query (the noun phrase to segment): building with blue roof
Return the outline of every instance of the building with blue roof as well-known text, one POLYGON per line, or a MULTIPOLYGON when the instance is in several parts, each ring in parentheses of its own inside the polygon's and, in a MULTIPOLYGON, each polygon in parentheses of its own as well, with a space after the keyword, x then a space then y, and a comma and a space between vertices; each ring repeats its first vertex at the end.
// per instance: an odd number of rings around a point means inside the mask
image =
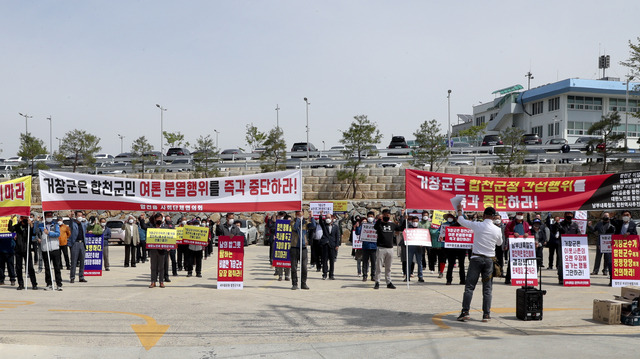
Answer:
POLYGON ((567 79, 526 90, 519 85, 493 92, 498 95, 493 101, 473 106, 473 114, 467 122, 453 126, 452 133, 487 122, 486 134, 496 134, 509 127, 519 127, 527 133, 539 134, 544 143, 555 138, 565 138, 571 145, 580 137, 587 135, 587 131, 591 125, 615 110, 620 113, 622 124, 616 132, 627 133, 628 148, 639 148, 637 142, 640 135, 640 119, 632 115, 640 112, 640 82, 630 82, 628 87, 626 81, 612 80, 607 78, 599 80, 579 79, 567 79))

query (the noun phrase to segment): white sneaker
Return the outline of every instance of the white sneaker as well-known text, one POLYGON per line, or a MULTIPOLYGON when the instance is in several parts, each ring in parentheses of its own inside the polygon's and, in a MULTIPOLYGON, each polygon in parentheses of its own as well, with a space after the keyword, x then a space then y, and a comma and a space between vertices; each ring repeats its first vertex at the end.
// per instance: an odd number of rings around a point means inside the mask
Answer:
POLYGON ((53 287, 51 286, 47 286, 43 289, 46 291, 50 291, 53 290, 53 287))

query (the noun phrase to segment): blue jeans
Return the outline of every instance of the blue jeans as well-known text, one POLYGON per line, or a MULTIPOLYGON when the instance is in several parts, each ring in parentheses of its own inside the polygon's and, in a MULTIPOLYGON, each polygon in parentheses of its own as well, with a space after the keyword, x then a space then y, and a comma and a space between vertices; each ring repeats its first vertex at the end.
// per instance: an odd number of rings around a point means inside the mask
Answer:
POLYGON ((415 256, 415 262, 417 263, 418 269, 418 277, 423 278, 422 254, 423 252, 422 250, 423 248, 419 246, 408 246, 408 257, 409 255, 408 262, 410 266, 413 261, 415 256))
POLYGON ((470 260, 466 280, 466 282, 462 305, 462 311, 468 313, 469 311, 474 291, 479 277, 482 276, 483 298, 483 305, 482 303, 483 314, 488 315, 490 314, 492 295, 492 280, 491 276, 493 272, 493 259, 486 257, 473 256, 470 260))

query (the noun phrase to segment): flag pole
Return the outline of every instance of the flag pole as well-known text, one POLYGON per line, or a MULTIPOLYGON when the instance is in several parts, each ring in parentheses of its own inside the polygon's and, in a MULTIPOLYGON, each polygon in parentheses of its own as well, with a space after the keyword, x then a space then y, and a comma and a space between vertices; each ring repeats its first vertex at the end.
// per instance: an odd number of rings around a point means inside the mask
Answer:
MULTIPOLYGON (((28 273, 29 267, 30 248, 31 242, 31 238, 30 229, 31 227, 27 221, 27 233, 26 254, 26 259, 25 274, 25 278, 23 282, 25 285, 25 291, 26 291, 28 287, 26 279, 29 278, 29 271, 28 273)), ((19 264, 22 265, 22 263, 19 264)))
MULTIPOLYGON (((410 286, 410 274, 409 253, 409 247, 407 244, 407 242, 403 231, 402 236, 403 234, 403 239, 405 246, 406 258, 406 279, 407 287, 409 290, 410 286)), ((409 216, 405 215, 405 230, 406 229, 408 225, 408 217, 409 216)), ((405 214, 407 213, 406 208, 405 210, 405 214)))

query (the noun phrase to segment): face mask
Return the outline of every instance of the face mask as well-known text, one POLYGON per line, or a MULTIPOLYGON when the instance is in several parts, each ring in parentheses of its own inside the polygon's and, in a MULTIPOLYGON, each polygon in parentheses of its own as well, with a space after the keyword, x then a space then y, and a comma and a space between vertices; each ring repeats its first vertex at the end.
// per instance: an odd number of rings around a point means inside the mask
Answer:
POLYGON ((412 222, 413 227, 415 228, 419 226, 419 222, 412 222))
POLYGON ((447 218, 447 222, 451 223, 455 220, 453 218, 447 218))
POLYGON ((523 215, 516 215, 516 220, 523 220, 523 215))
POLYGON ((333 221, 329 218, 327 218, 326 220, 325 218, 325 222, 328 224, 329 224, 333 221))
POLYGON ((232 218, 233 219, 228 219, 227 222, 230 226, 231 225, 234 223, 234 219, 232 218))
POLYGON ((608 217, 603 217, 602 220, 604 222, 609 222, 610 218, 608 217))
POLYGON ((206 227, 208 225, 205 223, 201 223, 202 228, 203 227, 206 227))
POLYGON ((181 221, 182 225, 186 225, 187 223, 187 221, 182 221, 182 223, 181 221))
POLYGON ((134 221, 133 219, 129 219, 129 221, 128 221, 131 225, 132 223, 133 225, 134 221))
POLYGON ((367 220, 368 223, 372 223, 374 222, 374 218, 372 217, 368 217, 367 220))
POLYGON ((573 217, 569 216, 567 216, 566 218, 565 216, 565 220, 567 223, 571 223, 573 217))
POLYGON ((386 222, 388 222, 390 219, 390 217, 385 217, 387 216, 383 217, 383 221, 386 222))
POLYGON ((106 223, 102 222, 100 223, 101 227, 105 227, 106 225, 106 223))
POLYGON ((51 223, 53 219, 54 218, 45 218, 45 220, 47 223, 51 223))
POLYGON ((58 223, 57 221, 58 225, 63 225, 63 221, 58 221, 58 223))
POLYGON ((427 216, 423 216, 422 219, 424 221, 428 221, 429 219, 429 217, 427 216))
POLYGON ((82 217, 82 222, 86 222, 88 220, 84 217, 82 217))
POLYGON ((630 221, 630 217, 628 216, 623 216, 622 219, 624 222, 628 222, 630 221))
POLYGON ((499 225, 501 224, 501 220, 500 219, 496 219, 493 221, 495 225, 499 225))
POLYGON ((156 226, 157 225, 159 226, 163 224, 163 221, 161 220, 157 220, 156 222, 156 226))
POLYGON ((537 225, 532 226, 534 227, 534 229, 538 230, 541 228, 539 227, 541 226, 537 225))

